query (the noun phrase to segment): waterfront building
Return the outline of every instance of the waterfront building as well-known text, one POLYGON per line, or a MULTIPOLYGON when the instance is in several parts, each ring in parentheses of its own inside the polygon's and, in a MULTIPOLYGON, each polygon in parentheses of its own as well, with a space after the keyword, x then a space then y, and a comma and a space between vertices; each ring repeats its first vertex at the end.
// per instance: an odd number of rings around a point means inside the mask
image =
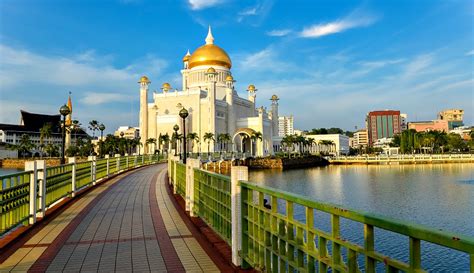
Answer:
POLYGON ((278 137, 278 96, 272 95, 270 112, 262 106, 257 108, 257 88, 252 83, 247 86, 247 98, 240 97, 234 85, 235 81, 231 71, 232 62, 228 54, 220 47, 214 44, 214 39, 210 27, 204 45, 195 50, 192 54, 188 51, 183 59, 182 80, 182 90, 173 89, 169 83, 162 84, 160 92, 153 92, 151 103, 148 99, 150 81, 145 75, 139 80, 140 92, 140 107, 139 124, 141 141, 144 148, 146 139, 151 138, 158 139, 160 135, 168 134, 170 139, 174 132, 172 128, 176 125, 180 126, 178 133, 182 134, 184 126, 187 134, 192 132, 197 134, 200 141, 195 145, 188 140, 188 151, 199 152, 214 152, 220 148, 216 141, 219 134, 228 134, 230 138, 229 150, 241 152, 252 152, 256 155, 261 156, 273 153, 273 137, 278 137), (178 113, 184 108, 190 113, 184 124, 178 113), (212 134, 215 141, 203 140, 206 133, 212 134), (261 133, 262 139, 252 140, 252 134, 261 133))
POLYGON ((450 131, 451 130, 457 127, 463 126, 463 120, 464 110, 460 109, 445 109, 447 110, 440 111, 438 114, 438 119, 448 121, 448 125, 450 131))
POLYGON ((354 133, 354 140, 353 145, 355 145, 351 147, 357 148, 360 148, 367 147, 368 143, 368 133, 366 129, 360 129, 354 133))
POLYGON ((378 111, 373 111, 368 113, 366 118, 366 122, 368 133, 368 143, 371 147, 377 139, 385 138, 389 138, 401 132, 400 119, 400 111, 396 110, 380 110, 378 111))
POLYGON ((468 141, 471 139, 470 133, 474 130, 474 127, 462 126, 458 127, 457 127, 451 130, 449 130, 449 133, 459 134, 463 140, 468 141))
POLYGON ((345 135, 339 134, 321 134, 313 135, 309 134, 305 135, 306 139, 312 138, 315 143, 311 149, 310 153, 327 153, 333 155, 345 155, 349 154, 350 147, 349 144, 349 137, 345 135), (324 144, 326 143, 332 143, 330 144, 324 144))
POLYGON ((418 132, 435 131, 448 132, 449 128, 448 121, 446 120, 433 120, 431 121, 423 121, 409 122, 408 124, 408 128, 411 129, 415 130, 418 132))
POLYGON ((291 116, 279 116, 278 121, 278 135, 282 137, 286 136, 287 135, 291 135, 295 134, 294 125, 294 120, 293 115, 289 115, 291 116))
MULTIPOLYGON (((32 154, 41 153, 41 148, 40 131, 43 126, 47 124, 51 125, 51 136, 44 139, 43 144, 51 144, 59 146, 62 145, 61 118, 60 114, 54 115, 40 114, 27 112, 20 109, 21 119, 20 125, 8 124, 0 124, 0 143, 15 145, 19 144, 23 135, 28 135, 31 143, 36 147, 30 151, 32 154)), ((74 136, 73 142, 78 138, 87 138, 89 137, 85 131, 78 127, 76 131, 71 132, 74 136)), ((69 143, 71 143, 71 138, 69 138, 69 143)))
POLYGON ((139 137, 139 128, 135 127, 125 126, 121 126, 114 132, 114 136, 121 137, 121 133, 123 133, 123 138, 130 139, 135 139, 139 137))

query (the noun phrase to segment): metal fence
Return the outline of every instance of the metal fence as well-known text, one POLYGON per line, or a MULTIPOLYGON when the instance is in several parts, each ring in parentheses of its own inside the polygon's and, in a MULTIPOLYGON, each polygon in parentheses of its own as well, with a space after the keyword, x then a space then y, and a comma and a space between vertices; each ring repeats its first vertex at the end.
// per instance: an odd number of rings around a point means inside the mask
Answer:
POLYGON ((176 192, 184 198, 185 197, 186 189, 186 166, 183 164, 178 162, 175 164, 176 172, 176 183, 177 187, 176 192))
POLYGON ((72 196, 77 191, 85 187, 90 186, 99 180, 126 170, 144 165, 158 162, 160 159, 158 155, 146 155, 144 156, 135 156, 119 157, 96 160, 94 159, 86 162, 65 164, 60 166, 50 167, 29 171, 0 176, 0 236, 1 236, 18 227, 35 221, 37 212, 43 215, 47 209, 63 198, 72 196), (30 203, 30 199, 35 199, 35 204, 30 203), (42 189, 44 181, 45 189, 42 189))
POLYGON ((270 272, 317 272, 328 272, 329 268, 333 272, 377 272, 382 267, 388 272, 422 272, 421 262, 421 242, 424 241, 440 245, 444 247, 464 252, 470 255, 471 273, 474 269, 474 239, 466 236, 461 236, 423 226, 378 216, 371 214, 348 209, 331 204, 317 202, 306 197, 275 189, 241 181, 242 211, 242 258, 250 266, 270 272), (375 249, 375 237, 374 228, 379 228, 408 237, 409 262, 407 263, 382 254, 375 249), (364 235, 364 244, 360 245, 343 238, 340 232, 341 219, 348 219, 362 224, 363 228, 360 233, 364 235), (315 211, 323 212, 330 215, 331 232, 327 232, 315 227, 315 211), (305 215, 303 220, 294 220, 294 209, 295 205, 304 207, 305 215), (284 213, 278 212, 278 208, 280 201, 285 205, 284 213), (270 205, 264 206, 264 196, 268 196, 270 200, 270 205), (358 263, 362 259, 363 267, 358 263))
POLYGON ((198 169, 194 169, 194 213, 202 219, 230 245, 231 243, 231 197, 230 186, 231 182, 229 176, 222 175, 198 169))

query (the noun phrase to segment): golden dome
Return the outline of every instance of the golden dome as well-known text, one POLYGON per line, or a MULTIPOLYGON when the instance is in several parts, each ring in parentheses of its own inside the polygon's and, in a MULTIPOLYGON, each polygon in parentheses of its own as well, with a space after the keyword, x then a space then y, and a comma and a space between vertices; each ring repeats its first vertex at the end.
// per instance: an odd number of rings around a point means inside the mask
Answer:
POLYGON ((191 55, 189 51, 189 49, 186 54, 183 58, 183 62, 184 62, 188 61, 191 55))
POLYGON ((230 75, 228 75, 225 79, 225 81, 234 81, 233 77, 230 75))
POLYGON ((250 84, 247 89, 249 91, 256 91, 257 90, 253 84, 250 84))
POLYGON ((273 96, 272 94, 271 100, 275 101, 280 99, 278 97, 278 96, 274 94, 273 96))
POLYGON ((142 76, 139 81, 138 83, 151 83, 147 76, 142 76))
POLYGON ((206 38, 206 44, 200 47, 193 52, 189 59, 189 67, 190 69, 197 66, 204 65, 218 65, 226 67, 230 69, 232 65, 230 58, 224 50, 218 46, 214 45, 214 39, 212 35, 211 28, 209 27, 208 35, 206 38))
POLYGON ((166 82, 166 83, 163 84, 161 89, 167 90, 171 89, 171 85, 170 84, 166 82))
POLYGON ((212 67, 211 67, 207 69, 207 73, 216 73, 216 70, 212 67))

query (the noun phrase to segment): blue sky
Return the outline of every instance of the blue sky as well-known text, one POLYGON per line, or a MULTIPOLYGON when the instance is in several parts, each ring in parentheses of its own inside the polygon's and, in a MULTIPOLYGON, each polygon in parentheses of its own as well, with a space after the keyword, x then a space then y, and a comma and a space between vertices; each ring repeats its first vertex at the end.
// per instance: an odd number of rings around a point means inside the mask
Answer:
POLYGON ((252 82, 258 88, 257 104, 269 107, 269 97, 275 93, 280 97, 280 113, 295 115, 295 127, 302 129, 321 127, 339 127, 349 130, 364 127, 365 114, 371 110, 398 109, 408 114, 410 120, 434 120, 438 111, 447 108, 463 108, 466 112, 465 123, 472 125, 474 120, 474 62, 474 1, 447 1, 422 0, 414 1, 307 1, 174 0, 152 1, 142 0, 64 1, 2 0, 0 4, 0 123, 19 123, 19 109, 53 114, 67 99, 68 91, 72 92, 75 118, 84 124, 95 118, 107 126, 107 132, 111 132, 121 125, 138 126, 139 97, 137 81, 141 75, 148 75, 152 82, 151 89, 157 91, 163 82, 170 82, 174 88, 181 88, 180 79, 181 60, 188 49, 192 51, 204 43, 208 24, 212 25, 215 43, 227 51, 233 62, 232 70, 239 94, 246 97, 245 87, 252 82))

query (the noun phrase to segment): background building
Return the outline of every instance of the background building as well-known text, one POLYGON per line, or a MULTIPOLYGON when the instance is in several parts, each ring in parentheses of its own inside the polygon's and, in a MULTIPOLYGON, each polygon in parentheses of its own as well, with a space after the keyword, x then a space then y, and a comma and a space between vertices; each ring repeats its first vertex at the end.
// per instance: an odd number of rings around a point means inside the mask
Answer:
POLYGON ((308 135, 304 136, 308 139, 313 138, 316 144, 312 146, 311 153, 327 153, 333 155, 345 155, 349 154, 350 147, 349 144, 349 137, 345 135, 339 134, 320 134, 316 135, 308 135), (333 144, 323 144, 327 142, 333 144))
POLYGON ((353 138, 353 145, 355 145, 351 147, 358 148, 362 148, 367 147, 368 143, 368 134, 366 129, 362 129, 355 132, 353 138))
POLYGON ((448 109, 442 111, 438 113, 438 119, 448 121, 448 125, 450 131, 451 130, 457 127, 463 126, 463 119, 464 111, 461 109, 448 109))
POLYGON ((400 113, 400 125, 401 131, 407 130, 408 128, 408 115, 406 113, 402 113, 401 115, 400 113))
POLYGON ((121 126, 114 132, 114 136, 121 137, 121 133, 123 132, 123 138, 130 139, 135 139, 139 137, 140 136, 139 132, 139 128, 135 127, 125 126, 121 126))
POLYGON ((291 135, 295 133, 294 126, 294 120, 293 115, 289 116, 279 116, 278 121, 278 135, 282 137, 287 135, 291 135))
POLYGON ((401 132, 400 117, 400 111, 396 110, 384 110, 380 111, 373 111, 368 113, 366 118, 366 122, 368 133, 368 138, 369 146, 372 146, 374 142, 378 139, 385 138, 390 138, 397 134, 401 132))
POLYGON ((448 121, 444 120, 434 120, 432 121, 423 121, 409 122, 408 124, 408 128, 411 129, 418 131, 416 132, 435 131, 448 132, 449 128, 448 121))

